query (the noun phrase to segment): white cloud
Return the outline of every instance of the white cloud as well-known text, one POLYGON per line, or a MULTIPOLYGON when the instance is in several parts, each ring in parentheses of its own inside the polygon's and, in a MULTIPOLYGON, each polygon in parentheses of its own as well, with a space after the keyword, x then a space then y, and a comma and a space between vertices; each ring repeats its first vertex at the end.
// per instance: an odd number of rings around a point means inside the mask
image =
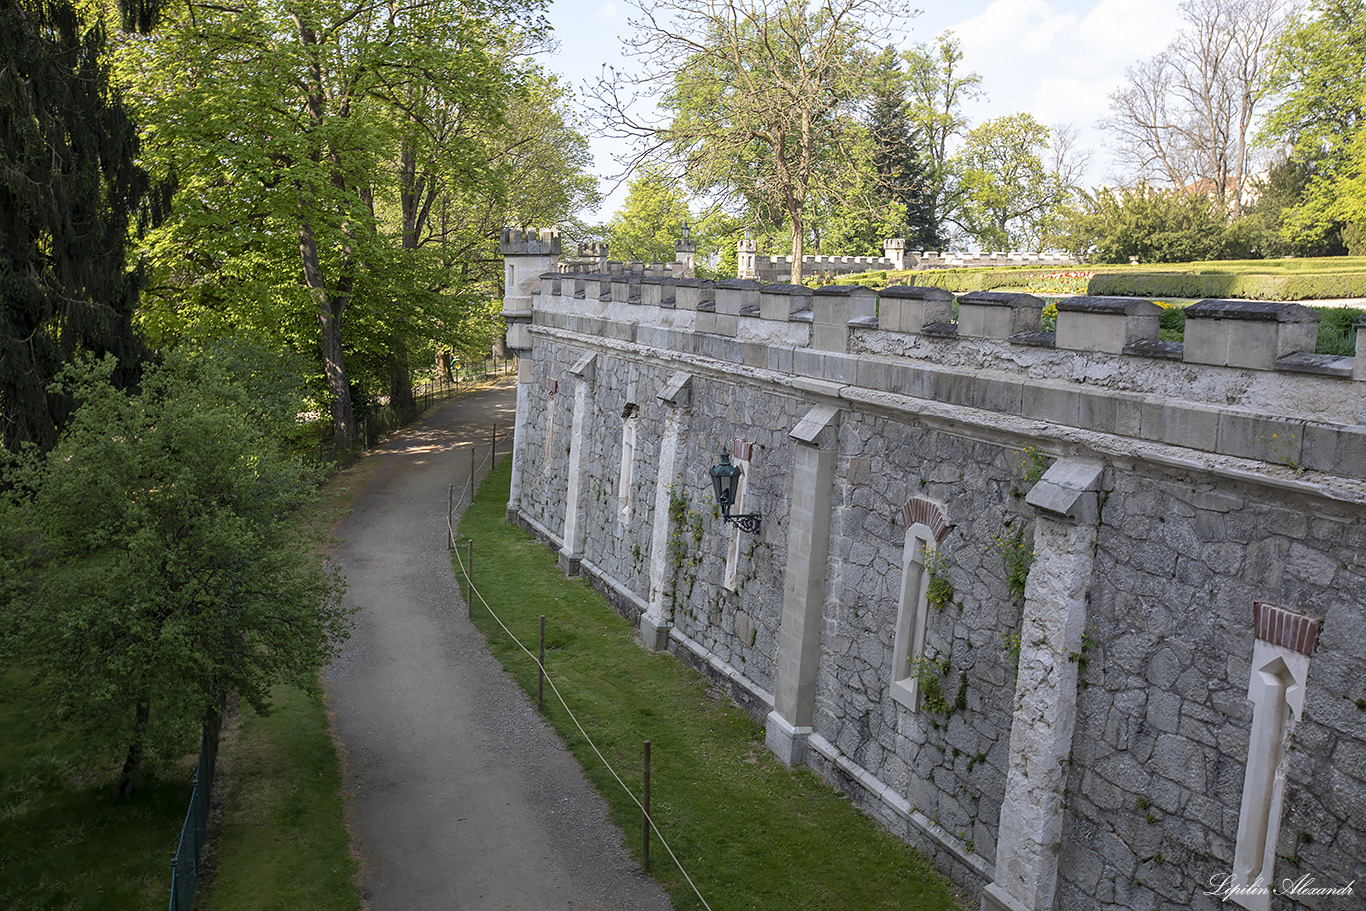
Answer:
POLYGON ((601 21, 614 21, 618 19, 618 5, 610 0, 601 7, 595 17, 601 21))
POLYGON ((965 55, 976 58, 1001 56, 1018 59, 1022 55, 1036 56, 1045 54, 1065 42, 1076 26, 1077 17, 1070 13, 1060 13, 1045 0, 995 0, 980 13, 954 27, 955 34, 962 44, 965 55))

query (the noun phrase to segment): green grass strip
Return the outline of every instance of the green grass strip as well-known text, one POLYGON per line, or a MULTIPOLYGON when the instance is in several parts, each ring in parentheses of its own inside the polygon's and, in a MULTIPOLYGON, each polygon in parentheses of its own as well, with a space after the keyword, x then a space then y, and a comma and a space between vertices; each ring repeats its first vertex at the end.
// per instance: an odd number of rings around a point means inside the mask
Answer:
POLYGON ((246 708, 236 720, 236 731, 226 731, 219 759, 218 786, 223 812, 207 906, 212 911, 258 911, 304 909, 311 911, 353 911, 360 907, 360 893, 355 881, 356 863, 350 854, 341 793, 341 774, 320 695, 308 694, 290 686, 276 687, 270 715, 261 716, 246 708))
POLYGON ((86 744, 74 736, 47 731, 39 724, 36 706, 26 696, 24 671, 10 667, 0 684, 0 908, 80 911, 117 911, 165 907, 169 900, 170 865, 189 799, 193 761, 181 767, 149 771, 131 797, 115 797, 115 785, 121 757, 107 756, 104 762, 92 761, 86 744))
MULTIPOLYGON (((582 724, 628 786, 640 794, 643 740, 652 742, 652 816, 713 910, 791 911, 795 908, 904 911, 936 911, 958 907, 950 883, 918 852, 887 832, 809 770, 786 768, 765 749, 763 729, 704 678, 672 656, 650 653, 635 642, 632 627, 582 580, 565 580, 546 546, 503 521, 511 470, 507 459, 480 488, 460 527, 475 543, 475 581, 480 593, 521 641, 535 653, 540 615, 547 616, 547 668, 582 724)), ((546 714, 605 798, 630 850, 639 860, 641 821, 638 808, 615 782, 546 687, 546 714)), ((471 612, 494 654, 534 699, 537 685, 536 663, 507 638, 482 606, 471 612)), ((681 910, 702 907, 657 841, 651 849, 652 871, 681 910)))

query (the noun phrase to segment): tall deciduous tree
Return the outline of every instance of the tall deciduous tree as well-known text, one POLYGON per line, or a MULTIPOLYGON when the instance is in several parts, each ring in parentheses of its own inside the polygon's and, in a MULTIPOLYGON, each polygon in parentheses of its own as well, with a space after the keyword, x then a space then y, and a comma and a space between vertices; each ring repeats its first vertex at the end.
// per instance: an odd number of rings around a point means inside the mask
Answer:
POLYGON ((316 689, 317 672, 347 628, 339 577, 323 567, 295 512, 316 496, 317 472, 286 451, 299 407, 297 365, 278 363, 240 344, 200 351, 180 351, 146 370, 136 394, 118 390, 110 381, 114 358, 67 368, 60 382, 81 404, 45 459, 7 459, 0 499, 0 559, 12 572, 0 618, 0 657, 20 660, 33 670, 35 691, 59 722, 85 735, 92 747, 115 747, 125 754, 120 790, 127 793, 148 753, 178 756, 192 743, 193 730, 224 693, 234 692, 259 710, 266 707, 271 686, 281 680, 316 689))
POLYGON ((27 441, 50 445, 70 403, 47 388, 58 370, 78 351, 115 354, 118 380, 126 384, 133 379, 142 348, 131 323, 141 282, 140 272, 130 267, 124 250, 130 231, 146 229, 158 198, 137 160, 140 151, 136 130, 110 80, 103 28, 82 20, 69 2, 43 0, 0 5, 0 440, 5 446, 27 441))
POLYGON ((1176 189, 1193 187, 1211 197, 1234 218, 1241 214, 1244 196, 1250 184, 1250 155, 1254 119, 1270 88, 1271 43, 1283 23, 1289 0, 1185 0, 1180 9, 1186 24, 1171 45, 1159 55, 1128 70, 1125 84, 1111 96, 1110 116, 1101 123, 1118 137, 1117 153, 1139 179, 1162 182, 1176 189))
POLYGON ((1072 192, 1066 173, 1056 164, 1051 168, 1046 165, 1052 131, 1028 114, 1022 113, 993 119, 968 132, 962 151, 953 159, 962 180, 959 226, 985 248, 1000 250, 1040 249, 1049 231, 1051 218, 1072 192))
MULTIPOLYGON (((160 300, 214 314, 228 308, 230 325, 253 324, 316 341, 330 398, 335 442, 347 446, 353 434, 354 416, 347 353, 358 341, 344 330, 354 305, 403 311, 414 259, 391 254, 416 240, 430 211, 429 175, 418 167, 425 154, 454 157, 443 176, 487 164, 479 155, 481 127, 497 124, 513 79, 507 45, 526 6, 467 0, 424 0, 400 6, 372 0, 306 3, 289 0, 247 0, 231 7, 190 2, 150 40, 127 44, 125 74, 143 102, 142 118, 152 126, 148 144, 158 166, 181 177, 174 224, 153 246, 165 283, 160 300), (386 194, 399 196, 398 242, 384 230, 375 206, 386 194)), ((385 313, 390 332, 401 321, 385 313)))
POLYGON ((852 114, 855 102, 863 96, 870 54, 870 19, 879 8, 874 0, 643 0, 629 51, 644 67, 632 82, 663 92, 662 106, 672 117, 667 124, 646 123, 630 115, 623 86, 608 80, 600 85, 599 98, 607 104, 613 126, 619 133, 641 139, 682 163, 692 187, 758 209, 758 217, 779 216, 792 235, 793 281, 800 280, 808 203, 848 140, 839 115, 852 114))
POLYGON ((959 43, 950 32, 943 32, 932 45, 919 44, 905 52, 908 112, 919 136, 923 137, 927 168, 924 196, 932 216, 929 227, 930 238, 942 243, 947 241, 945 225, 957 214, 960 190, 953 168, 953 140, 965 133, 968 123, 962 107, 965 103, 981 96, 981 76, 976 73, 962 73, 960 66, 963 56, 959 43))
POLYGON ((613 259, 636 261, 673 261, 676 252, 675 243, 681 236, 685 225, 690 226, 693 220, 685 196, 676 180, 658 165, 645 165, 628 184, 628 194, 620 210, 608 223, 606 236, 613 259))
POLYGON ((1297 18, 1278 41, 1274 77, 1281 100, 1269 114, 1264 132, 1267 138, 1281 142, 1288 148, 1291 161, 1304 172, 1305 188, 1302 198, 1285 212, 1283 235, 1294 245, 1318 246, 1333 242, 1346 224, 1366 232, 1366 206, 1361 205, 1361 183, 1366 172, 1366 45, 1366 4, 1359 0, 1317 0, 1307 16, 1297 18))

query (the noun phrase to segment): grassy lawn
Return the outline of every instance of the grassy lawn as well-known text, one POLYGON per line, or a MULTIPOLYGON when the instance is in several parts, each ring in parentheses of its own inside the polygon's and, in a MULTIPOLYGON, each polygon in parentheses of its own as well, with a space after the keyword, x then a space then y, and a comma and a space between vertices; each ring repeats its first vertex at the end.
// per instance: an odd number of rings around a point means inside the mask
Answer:
POLYGON ((23 672, 13 667, 4 674, 0 697, 0 909, 62 909, 66 911, 114 911, 165 907, 169 899, 170 862, 186 811, 194 757, 180 767, 145 776, 131 797, 117 798, 114 792, 122 757, 107 756, 104 762, 87 762, 81 741, 66 735, 44 732, 22 694, 23 672))
POLYGON ((294 911, 353 911, 360 906, 360 893, 355 881, 356 864, 350 854, 341 793, 341 774, 321 699, 289 686, 276 687, 272 713, 261 717, 247 708, 226 725, 219 759, 217 797, 223 810, 206 907, 214 911, 294 911))
MULTIPOLYGON (((764 747, 764 731, 706 680, 671 656, 649 653, 634 641, 632 627, 581 580, 566 580, 555 567, 553 554, 527 534, 504 523, 511 462, 506 460, 482 486, 461 524, 461 532, 475 541, 477 587, 515 634, 535 651, 539 615, 547 616, 547 667, 582 724, 634 793, 641 789, 642 740, 652 742, 652 815, 712 909, 825 909, 921 911, 958 908, 951 886, 920 854, 891 835, 809 771, 785 769, 764 747)), ((639 857, 641 821, 638 808, 613 780, 546 687, 547 714, 610 805, 632 851, 639 857)), ((538 682, 534 662, 512 643, 482 607, 472 613, 497 656, 534 698, 538 682)), ((678 909, 702 907, 657 840, 651 850, 652 872, 669 891, 678 909)))

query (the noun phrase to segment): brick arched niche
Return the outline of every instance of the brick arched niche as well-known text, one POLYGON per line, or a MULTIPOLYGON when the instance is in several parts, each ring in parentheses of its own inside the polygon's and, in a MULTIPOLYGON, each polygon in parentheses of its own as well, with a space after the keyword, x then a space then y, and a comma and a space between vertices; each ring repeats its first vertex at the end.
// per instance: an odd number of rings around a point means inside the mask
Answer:
POLYGON ((920 702, 918 679, 919 664, 925 657, 925 641, 929 607, 928 594, 931 577, 932 556, 952 527, 942 506, 928 499, 917 497, 909 500, 902 507, 900 515, 905 532, 902 561, 902 579, 895 630, 893 657, 889 679, 889 692, 893 700, 911 711, 918 711, 920 702))

